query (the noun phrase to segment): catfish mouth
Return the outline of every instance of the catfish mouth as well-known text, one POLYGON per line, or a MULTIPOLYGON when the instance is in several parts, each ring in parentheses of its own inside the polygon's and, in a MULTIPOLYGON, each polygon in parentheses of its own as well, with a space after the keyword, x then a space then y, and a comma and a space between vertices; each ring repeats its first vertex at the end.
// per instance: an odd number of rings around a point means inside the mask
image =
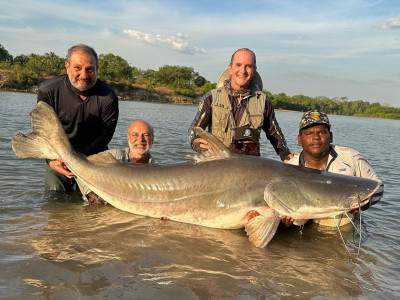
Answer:
POLYGON ((353 201, 350 206, 350 210, 361 208, 365 206, 368 208, 370 206, 375 204, 380 201, 380 200, 383 195, 384 188, 383 184, 379 184, 374 190, 363 199, 358 198, 353 200, 353 201))

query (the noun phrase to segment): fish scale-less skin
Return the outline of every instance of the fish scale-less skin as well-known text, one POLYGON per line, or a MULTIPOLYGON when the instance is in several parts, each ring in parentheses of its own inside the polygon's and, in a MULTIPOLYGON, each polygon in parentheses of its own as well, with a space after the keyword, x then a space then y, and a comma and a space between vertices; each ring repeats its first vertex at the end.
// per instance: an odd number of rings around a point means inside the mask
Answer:
POLYGON ((342 176, 337 176, 324 172, 310 172, 274 161, 250 157, 243 160, 235 157, 222 160, 218 160, 196 164, 188 163, 170 166, 149 166, 131 167, 117 163, 109 164, 86 164, 85 160, 74 162, 65 161, 72 171, 85 180, 96 193, 115 207, 132 213, 154 217, 166 217, 172 220, 219 228, 237 228, 244 225, 246 213, 250 210, 259 210, 267 204, 264 200, 264 192, 267 200, 272 199, 268 204, 276 209, 279 205, 272 201, 282 202, 291 209, 281 210, 279 213, 299 218, 327 217, 348 210, 358 195, 363 199, 369 196, 376 188, 371 182, 363 180, 348 181, 342 176), (268 193, 268 189, 272 184, 280 188, 268 193), (279 176, 274 175, 279 167, 280 171, 279 176), (102 176, 95 176, 95 174, 106 174, 102 176), (353 193, 356 186, 358 193, 353 193), (277 192, 280 198, 274 197, 277 192), (237 176, 226 175, 233 173, 237 176), (369 185, 375 189, 368 188, 369 185))
POLYGON ((32 111, 33 133, 28 135, 18 134, 12 140, 12 146, 16 155, 22 158, 61 158, 72 172, 86 183, 91 190, 116 208, 136 214, 158 218, 165 217, 171 220, 216 228, 233 229, 245 227, 251 242, 258 247, 266 246, 275 233, 280 221, 279 216, 285 215, 297 219, 311 219, 338 215, 357 207, 359 202, 363 206, 380 187, 379 183, 372 180, 329 173, 285 164, 274 160, 244 155, 233 154, 217 139, 200 128, 195 129, 198 136, 206 140, 210 146, 210 150, 196 157, 197 161, 177 164, 155 166, 145 165, 132 166, 116 162, 104 163, 96 163, 74 152, 52 108, 43 102, 39 102, 32 111), (254 218, 249 217, 251 211, 254 218))
POLYGON ((265 176, 252 180, 247 180, 253 172, 247 171, 236 177, 232 183, 232 176, 220 176, 220 168, 224 168, 226 172, 234 171, 239 167, 233 158, 233 163, 221 161, 205 162, 199 165, 192 163, 187 163, 176 166, 148 166, 132 167, 117 163, 102 164, 90 163, 79 157, 71 157, 64 160, 71 170, 85 181, 95 193, 117 208, 133 213, 154 217, 166 217, 172 220, 192 223, 205 226, 221 228, 240 228, 245 224, 247 211, 259 208, 260 212, 267 208, 263 199, 264 188, 261 182, 265 182, 265 176))

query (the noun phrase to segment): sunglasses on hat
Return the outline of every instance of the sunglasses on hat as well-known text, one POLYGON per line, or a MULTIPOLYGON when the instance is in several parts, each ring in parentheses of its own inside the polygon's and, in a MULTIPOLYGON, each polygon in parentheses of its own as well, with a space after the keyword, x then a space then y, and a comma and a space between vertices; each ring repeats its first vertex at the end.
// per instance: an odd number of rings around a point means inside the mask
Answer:
POLYGON ((253 142, 249 143, 246 143, 242 141, 235 141, 234 144, 235 149, 240 150, 244 150, 246 147, 248 151, 253 151, 257 148, 258 144, 253 142))

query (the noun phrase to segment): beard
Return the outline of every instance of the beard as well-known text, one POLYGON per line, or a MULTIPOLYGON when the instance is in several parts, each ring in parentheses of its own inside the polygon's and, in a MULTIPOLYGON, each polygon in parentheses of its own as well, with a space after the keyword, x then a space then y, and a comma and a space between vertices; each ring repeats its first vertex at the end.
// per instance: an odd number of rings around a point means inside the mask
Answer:
POLYGON ((91 78, 83 79, 77 78, 73 78, 68 74, 71 85, 76 89, 80 91, 84 91, 88 90, 93 87, 96 83, 97 82, 97 78, 95 78, 94 83, 91 78))
POLYGON ((136 143, 129 143, 130 151, 136 156, 142 157, 144 154, 148 153, 150 149, 150 145, 148 144, 143 144, 139 142, 134 142, 136 143))

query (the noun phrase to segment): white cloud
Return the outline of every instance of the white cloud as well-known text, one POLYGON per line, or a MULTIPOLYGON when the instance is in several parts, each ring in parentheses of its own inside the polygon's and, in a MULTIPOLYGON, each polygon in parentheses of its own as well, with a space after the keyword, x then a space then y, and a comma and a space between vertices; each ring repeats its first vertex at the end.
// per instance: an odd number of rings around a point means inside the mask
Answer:
POLYGON ((204 48, 194 47, 189 46, 189 43, 187 42, 188 36, 183 35, 182 33, 178 33, 175 35, 167 36, 159 34, 148 33, 144 33, 139 31, 128 29, 124 29, 123 32, 134 38, 139 41, 154 45, 165 46, 169 48, 180 52, 192 54, 197 54, 195 53, 203 54, 207 52, 204 48))
POLYGON ((258 69, 271 92, 282 92, 293 94, 340 96, 344 95, 355 99, 391 101, 399 107, 398 89, 398 68, 400 41, 396 28, 400 30, 400 9, 396 1, 369 0, 305 1, 289 0, 285 1, 259 0, 252 2, 254 10, 251 14, 236 7, 241 1, 191 1, 173 0, 167 1, 153 0, 149 1, 131 0, 102 1, 95 7, 88 2, 39 0, 13 0, 2 3, 0 15, 0 43, 13 55, 34 53, 41 54, 51 51, 62 57, 72 44, 83 42, 93 46, 98 53, 113 53, 122 57, 136 67, 156 69, 163 65, 183 65, 192 67, 203 76, 214 82, 227 67, 232 52, 238 48, 247 47, 255 51, 257 57, 258 69), (72 4, 81 7, 73 14, 64 14, 72 4), (313 78, 308 74, 298 72, 311 72, 316 74, 313 78), (186 54, 203 54, 195 57, 186 54), (390 79, 395 81, 390 86, 390 79), (389 81, 383 85, 384 79, 389 81))
POLYGON ((385 24, 380 28, 384 29, 400 29, 400 18, 390 18, 392 19, 388 19, 385 24))

